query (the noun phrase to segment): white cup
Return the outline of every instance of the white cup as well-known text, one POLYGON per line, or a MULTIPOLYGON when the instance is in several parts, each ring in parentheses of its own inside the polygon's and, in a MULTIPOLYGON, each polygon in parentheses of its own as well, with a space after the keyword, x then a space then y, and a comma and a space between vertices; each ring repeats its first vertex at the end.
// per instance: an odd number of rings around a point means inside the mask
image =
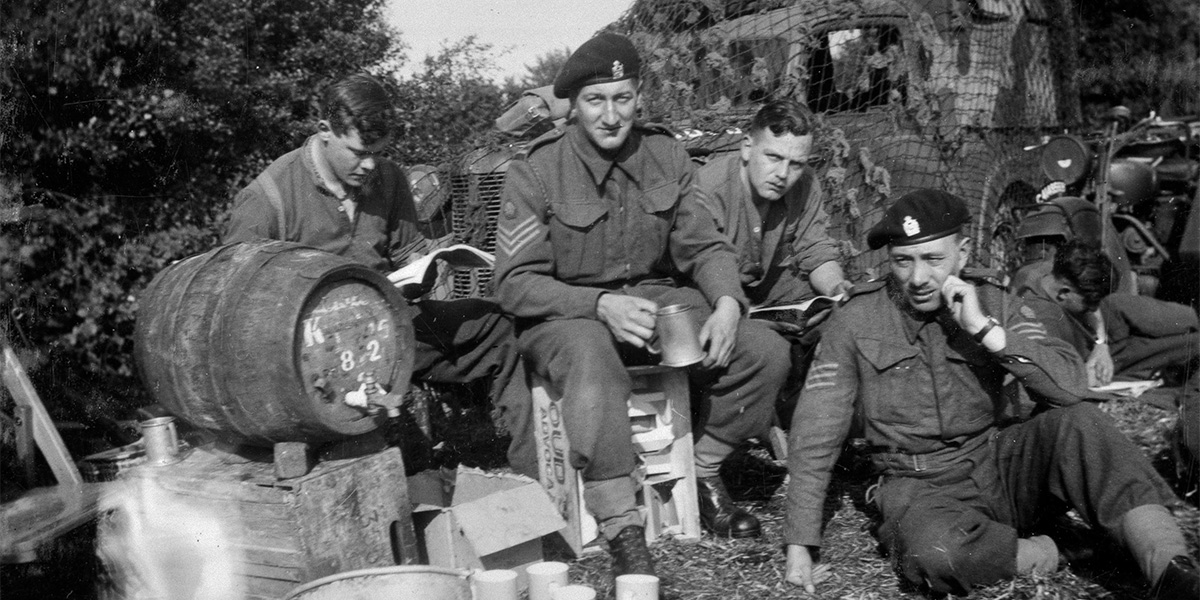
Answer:
POLYGON ((470 576, 475 600, 518 600, 518 575, 516 571, 505 569, 498 569, 494 570, 477 571, 470 576))
POLYGON ((567 585, 556 588, 552 593, 551 600, 595 600, 596 596, 596 592, 593 588, 582 585, 567 585))
POLYGON ((556 588, 568 585, 568 564, 554 561, 546 561, 533 564, 526 568, 529 584, 529 600, 553 600, 553 592, 556 588))
POLYGON ((643 574, 625 574, 617 577, 615 581, 616 585, 616 600, 659 600, 659 578, 653 575, 643 574))

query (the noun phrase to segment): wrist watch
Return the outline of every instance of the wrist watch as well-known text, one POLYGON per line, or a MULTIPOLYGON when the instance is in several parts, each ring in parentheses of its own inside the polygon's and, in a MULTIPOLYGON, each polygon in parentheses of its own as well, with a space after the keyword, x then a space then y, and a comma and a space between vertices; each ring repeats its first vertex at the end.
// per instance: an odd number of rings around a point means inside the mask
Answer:
POLYGON ((992 329, 1000 324, 998 320, 990 316, 987 319, 987 324, 979 331, 972 336, 972 339, 977 343, 982 343, 983 340, 992 329))

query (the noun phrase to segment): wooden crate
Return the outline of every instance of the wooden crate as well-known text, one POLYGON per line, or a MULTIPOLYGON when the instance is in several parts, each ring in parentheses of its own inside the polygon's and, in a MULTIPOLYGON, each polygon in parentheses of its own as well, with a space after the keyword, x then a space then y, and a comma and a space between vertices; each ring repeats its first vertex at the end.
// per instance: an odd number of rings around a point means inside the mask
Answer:
MULTIPOLYGON (((647 542, 653 542, 664 533, 683 541, 695 541, 701 537, 691 426, 689 389, 686 370, 659 366, 628 367, 633 384, 629 405, 632 440, 639 459, 639 470, 643 480, 638 500, 644 519, 647 542)), ((597 538, 598 528, 582 502, 582 479, 569 462, 569 445, 561 417, 562 397, 554 392, 546 381, 534 375, 531 379, 540 480, 568 524, 561 533, 568 546, 578 555, 584 553, 597 538)))
POLYGON ((390 448, 366 456, 318 463, 310 473, 293 479, 277 480, 271 463, 253 462, 226 465, 218 455, 199 450, 193 452, 178 464, 158 467, 142 466, 129 471, 129 477, 145 478, 168 495, 211 514, 226 515, 231 522, 240 523, 240 535, 231 543, 241 555, 242 574, 246 575, 246 599, 279 599, 302 583, 333 574, 358 569, 417 563, 418 555, 403 461, 399 449, 390 448))

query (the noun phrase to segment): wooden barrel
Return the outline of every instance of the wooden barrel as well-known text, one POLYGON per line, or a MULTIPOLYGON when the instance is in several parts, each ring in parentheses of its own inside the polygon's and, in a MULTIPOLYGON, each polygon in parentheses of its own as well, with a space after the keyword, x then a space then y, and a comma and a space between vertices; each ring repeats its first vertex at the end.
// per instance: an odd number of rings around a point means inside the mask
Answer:
POLYGON ((413 332, 409 307, 387 278, 365 266, 335 255, 289 242, 261 241, 224 246, 173 264, 158 274, 140 297, 135 336, 135 354, 141 379, 154 398, 171 412, 195 427, 211 430, 233 441, 264 445, 288 441, 316 443, 366 433, 377 427, 375 417, 343 403, 347 393, 358 388, 371 376, 387 390, 405 393, 413 367, 413 332))

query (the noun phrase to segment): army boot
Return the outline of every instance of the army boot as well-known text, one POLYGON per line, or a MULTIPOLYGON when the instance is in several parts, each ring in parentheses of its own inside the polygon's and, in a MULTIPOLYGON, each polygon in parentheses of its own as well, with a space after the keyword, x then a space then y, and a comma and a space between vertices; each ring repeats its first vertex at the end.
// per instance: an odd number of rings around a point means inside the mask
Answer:
POLYGON ((757 537, 762 533, 759 522, 751 513, 735 505, 719 475, 711 477, 697 478, 697 482, 700 519, 705 528, 716 535, 734 538, 744 538, 757 537))
POLYGON ((635 574, 656 575, 652 558, 645 541, 645 529, 641 526, 631 525, 622 529, 615 538, 609 540, 609 550, 613 560, 613 565, 612 569, 614 577, 626 574, 635 574))
POLYGON ((1200 597, 1200 571, 1197 567, 1196 561, 1189 556, 1181 555, 1173 558, 1155 584, 1150 597, 1155 600, 1194 600, 1200 597))

